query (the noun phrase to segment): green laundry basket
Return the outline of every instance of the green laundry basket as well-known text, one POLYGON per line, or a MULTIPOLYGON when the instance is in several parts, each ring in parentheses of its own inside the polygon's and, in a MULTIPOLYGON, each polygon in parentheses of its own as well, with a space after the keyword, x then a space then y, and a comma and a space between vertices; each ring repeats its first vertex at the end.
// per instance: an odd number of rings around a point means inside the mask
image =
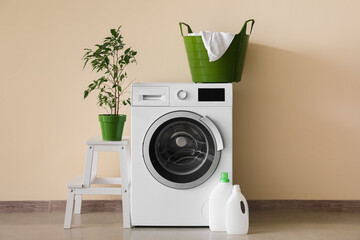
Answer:
POLYGON ((183 36, 182 24, 186 26, 188 30, 188 33, 193 33, 190 27, 187 23, 179 22, 180 30, 184 40, 186 50, 193 82, 206 83, 219 83, 238 82, 241 80, 245 59, 249 38, 255 21, 251 19, 245 22, 239 34, 236 34, 232 42, 229 47, 221 58, 213 62, 209 62, 209 58, 201 36, 183 36), (247 34, 247 29, 248 23, 251 23, 249 34, 247 34))

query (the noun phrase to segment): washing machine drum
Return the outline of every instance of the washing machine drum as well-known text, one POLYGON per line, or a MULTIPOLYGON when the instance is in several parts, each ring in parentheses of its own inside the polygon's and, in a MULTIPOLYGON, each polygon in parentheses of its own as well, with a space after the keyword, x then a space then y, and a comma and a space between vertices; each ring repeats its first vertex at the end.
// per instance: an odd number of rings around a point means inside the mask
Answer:
POLYGON ((148 130, 145 136, 143 144, 143 154, 145 163, 152 176, 161 183, 169 187, 180 189, 186 189, 195 187, 205 182, 215 171, 220 159, 221 150, 223 149, 223 142, 219 131, 213 122, 207 117, 192 112, 184 111, 175 111, 164 115, 155 121, 148 130))

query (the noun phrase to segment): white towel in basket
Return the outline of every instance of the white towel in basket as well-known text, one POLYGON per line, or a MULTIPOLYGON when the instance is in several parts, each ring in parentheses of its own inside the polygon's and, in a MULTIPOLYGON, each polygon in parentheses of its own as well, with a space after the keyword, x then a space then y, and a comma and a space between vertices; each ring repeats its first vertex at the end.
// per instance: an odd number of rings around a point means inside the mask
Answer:
POLYGON ((188 36, 201 36, 209 57, 209 61, 212 62, 217 60, 222 57, 222 56, 226 51, 230 45, 235 36, 235 34, 223 32, 199 31, 201 32, 197 33, 189 33, 188 36))

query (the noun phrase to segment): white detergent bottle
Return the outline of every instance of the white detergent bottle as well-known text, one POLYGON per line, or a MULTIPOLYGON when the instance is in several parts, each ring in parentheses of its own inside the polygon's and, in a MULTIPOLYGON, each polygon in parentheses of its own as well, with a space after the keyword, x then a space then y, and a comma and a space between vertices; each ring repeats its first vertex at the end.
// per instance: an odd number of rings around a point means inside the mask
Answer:
POLYGON ((246 200, 243 194, 241 193, 239 185, 234 185, 234 187, 232 193, 227 202, 226 207, 226 230, 228 234, 246 234, 248 233, 249 225, 249 214, 248 205, 246 200))
POLYGON ((232 190, 232 185, 229 181, 227 172, 222 172, 220 181, 215 187, 211 193, 210 195, 209 202, 209 226, 211 231, 226 231, 225 216, 225 212, 226 204, 227 200, 231 194, 232 190))

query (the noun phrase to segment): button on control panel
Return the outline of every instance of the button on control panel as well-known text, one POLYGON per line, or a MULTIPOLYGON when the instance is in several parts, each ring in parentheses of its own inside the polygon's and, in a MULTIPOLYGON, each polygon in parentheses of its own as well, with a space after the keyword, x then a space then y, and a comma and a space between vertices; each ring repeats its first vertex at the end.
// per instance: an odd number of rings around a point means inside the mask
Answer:
POLYGON ((177 95, 178 99, 182 100, 186 99, 187 95, 187 92, 184 90, 179 90, 177 93, 177 95))

